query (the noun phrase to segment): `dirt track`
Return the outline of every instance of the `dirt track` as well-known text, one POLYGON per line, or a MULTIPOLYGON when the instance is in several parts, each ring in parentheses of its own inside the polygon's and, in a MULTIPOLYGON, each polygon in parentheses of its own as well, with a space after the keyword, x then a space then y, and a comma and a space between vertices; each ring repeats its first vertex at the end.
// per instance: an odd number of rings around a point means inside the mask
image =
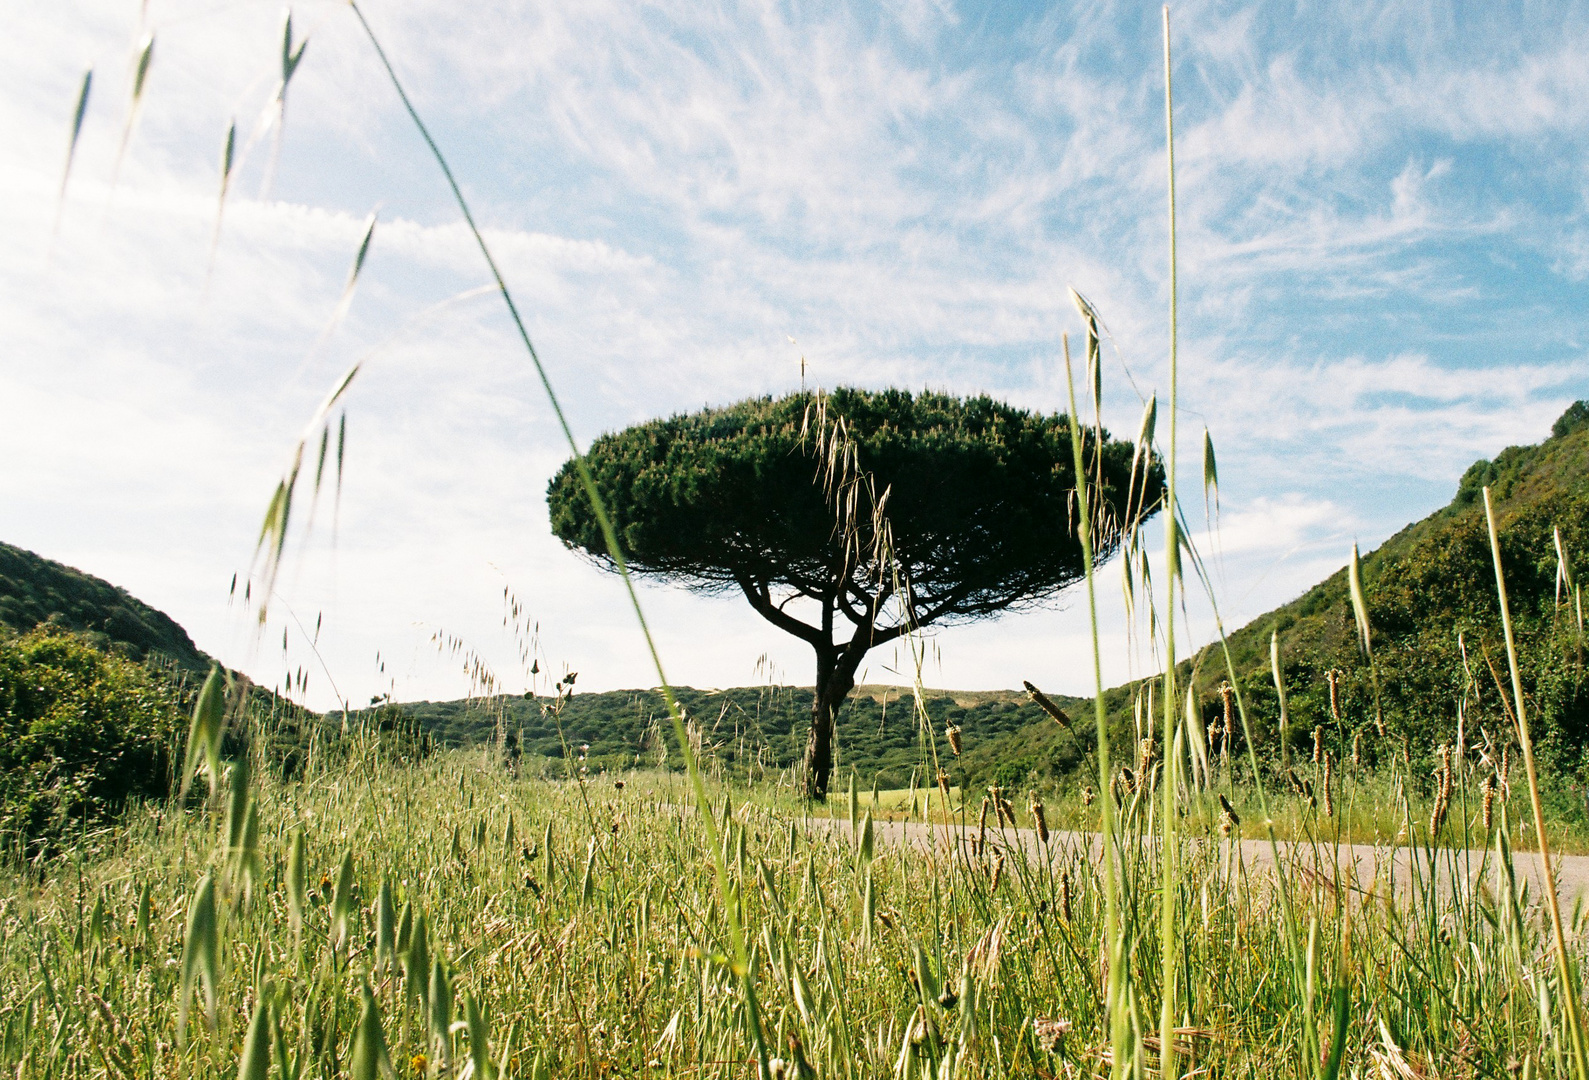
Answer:
MULTIPOLYGON (((1409 888, 1415 874, 1428 875, 1427 863, 1414 867, 1412 848, 1377 848, 1371 845, 1317 846, 1280 843, 1281 857, 1289 863, 1305 867, 1304 873, 1327 871, 1332 850, 1342 871, 1354 870, 1358 886, 1365 889, 1379 878, 1394 896, 1409 888)), ((878 846, 909 845, 922 848, 941 845, 973 845, 979 831, 974 827, 929 825, 918 822, 875 822, 874 829, 878 846)), ((1581 893, 1589 892, 1589 856, 1551 854, 1563 904, 1568 906, 1581 893)), ((1029 856, 1040 857, 1044 851, 1032 829, 988 829, 989 848, 1023 846, 1029 856)), ((1047 847, 1049 858, 1072 853, 1082 844, 1087 844, 1094 859, 1100 853, 1097 833, 1053 832, 1047 847)), ((1471 880, 1483 872, 1490 876, 1496 871, 1494 853, 1481 850, 1457 850, 1456 865, 1460 875, 1471 880)), ((1242 840, 1240 848, 1241 862, 1249 872, 1265 872, 1273 866, 1273 852, 1267 840, 1242 840)), ((1519 881, 1529 881, 1531 894, 1538 896, 1545 879, 1539 855, 1535 852, 1514 852, 1514 865, 1519 881)), ((812 827, 848 830, 847 819, 807 818, 812 827)), ((1451 860, 1441 857, 1438 874, 1442 882, 1450 877, 1451 860)))

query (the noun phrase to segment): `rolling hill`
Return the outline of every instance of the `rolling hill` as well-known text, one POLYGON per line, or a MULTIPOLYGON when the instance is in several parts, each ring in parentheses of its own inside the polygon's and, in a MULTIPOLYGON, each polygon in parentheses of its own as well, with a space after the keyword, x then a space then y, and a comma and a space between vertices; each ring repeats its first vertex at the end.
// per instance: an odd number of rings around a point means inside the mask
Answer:
POLYGON ((0 625, 21 633, 47 622, 80 633, 99 648, 115 647, 137 661, 157 654, 192 672, 207 672, 211 660, 197 648, 185 630, 173 619, 104 580, 5 543, 0 543, 0 625))
MULTIPOLYGON (((617 769, 646 765, 682 766, 662 695, 656 689, 576 693, 557 705, 553 700, 502 696, 464 701, 406 703, 401 708, 437 740, 448 745, 480 745, 498 738, 528 754, 557 759, 588 745, 587 767, 617 769)), ((747 687, 709 691, 677 686, 674 693, 698 729, 703 761, 734 775, 772 775, 801 761, 810 721, 811 688, 747 687)), ((862 785, 907 786, 914 770, 919 782, 930 782, 931 772, 922 767, 926 757, 908 687, 861 686, 852 693, 839 719, 836 774, 842 777, 853 768, 862 785)), ((1045 715, 1021 691, 961 692, 929 690, 923 699, 937 736, 939 759, 948 767, 955 761, 943 733, 950 722, 961 728, 963 745, 967 750, 1028 727, 1045 715)), ((1062 708, 1078 708, 1078 700, 1059 699, 1062 708)))
MULTIPOLYGON (((1478 460, 1462 475, 1451 504, 1401 530, 1360 561, 1374 648, 1372 667, 1359 649, 1345 566, 1296 599, 1253 620, 1229 636, 1230 658, 1249 708, 1260 758, 1272 763, 1310 747, 1317 726, 1329 751, 1344 758, 1356 743, 1368 761, 1404 751, 1412 762, 1427 762, 1442 743, 1455 743, 1460 709, 1466 745, 1506 745, 1513 737, 1501 690, 1510 686, 1482 489, 1491 488, 1534 738, 1543 758, 1557 773, 1581 774, 1589 747, 1589 686, 1585 677, 1581 602, 1564 585, 1558 601, 1557 530, 1574 582, 1589 543, 1589 402, 1579 401, 1565 412, 1542 444, 1508 447, 1492 460, 1478 460), (1271 634, 1278 634, 1287 694, 1288 725, 1282 742, 1270 656, 1271 634), (1330 708, 1327 672, 1339 674, 1338 719, 1330 708), (1376 721, 1375 674, 1384 735, 1376 721)), ((1091 724, 1070 734, 1038 722, 967 753, 970 783, 999 775, 1037 781, 1063 771, 1059 766, 1092 749, 1091 724)), ((1215 645, 1181 666, 1182 678, 1193 678, 1204 721, 1211 724, 1224 711, 1218 687, 1226 676, 1225 658, 1215 645)), ((1105 693, 1115 755, 1134 756, 1133 702, 1144 684, 1134 682, 1105 693)))

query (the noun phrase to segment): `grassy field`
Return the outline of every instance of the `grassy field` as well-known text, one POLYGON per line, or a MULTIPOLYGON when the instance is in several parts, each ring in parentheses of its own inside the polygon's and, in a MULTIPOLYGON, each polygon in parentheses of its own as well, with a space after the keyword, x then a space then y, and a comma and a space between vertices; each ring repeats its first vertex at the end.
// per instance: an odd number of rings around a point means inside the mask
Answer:
MULTIPOLYGON (((1410 792, 1395 774, 1366 771, 1332 778, 1329 801, 1324 801, 1322 769, 1305 769, 1298 774, 1316 787, 1311 800, 1294 792, 1270 794, 1269 809, 1275 837, 1282 841, 1400 846, 1431 841, 1435 847, 1484 848, 1493 842, 1492 828, 1506 802, 1513 850, 1537 851, 1525 793, 1499 789, 1490 798, 1490 825, 1485 825, 1485 789, 1482 771, 1470 767, 1457 782, 1437 835, 1428 836, 1437 801, 1426 794, 1410 792)), ((945 803, 936 789, 861 789, 857 793, 858 809, 881 821, 937 820, 945 803)), ((1589 829, 1574 791, 1544 788, 1549 850, 1564 854, 1589 854, 1589 829)), ((1092 784, 1081 783, 1042 798, 1045 822, 1053 830, 1096 832, 1102 823, 1092 784)), ((1187 792, 1179 802, 1187 832, 1205 836, 1221 829, 1222 808, 1214 792, 1187 792)), ((1224 788, 1240 822, 1229 833, 1245 839, 1268 838, 1257 793, 1247 784, 1224 788)), ((949 813, 956 822, 975 825, 979 819, 983 792, 972 792, 968 801, 958 787, 950 788, 949 813)), ((1006 793, 1017 828, 1035 828, 1028 791, 1006 793)), ((831 817, 847 817, 848 794, 832 793, 821 813, 831 817)))
MULTIPOLYGON (((418 763, 386 759, 372 750, 288 784, 268 775, 254 782, 254 828, 234 828, 228 786, 208 806, 148 805, 37 870, 6 870, 0 944, 0 1062, 15 1076, 300 1077, 395 1076, 752 1076, 761 1044, 776 1076, 1089 1076, 1106 1070, 1110 1043, 1102 979, 1105 906, 1099 867, 1055 840, 1038 855, 991 841, 979 851, 888 849, 868 841, 869 792, 857 795, 857 827, 810 828, 777 791, 716 788, 708 793, 739 922, 748 940, 748 970, 739 973, 705 834, 678 775, 637 773, 580 783, 519 779, 486 752, 452 752, 418 763)), ((1327 852, 1284 878, 1250 876, 1232 861, 1218 829, 1185 830, 1174 889, 1180 1069, 1189 1074, 1314 1076, 1344 991, 1343 1074, 1500 1076, 1522 1061, 1530 1074, 1564 1072, 1567 1034, 1538 898, 1508 890, 1507 813, 1496 805, 1491 888, 1440 894, 1414 881, 1392 898, 1380 882, 1338 882, 1327 852)), ((1150 789, 1121 803, 1119 877, 1131 1053, 1146 1073, 1155 1068, 1161 864, 1154 845, 1128 842, 1152 831, 1150 789)), ((1450 851, 1423 848, 1428 878, 1450 851)))

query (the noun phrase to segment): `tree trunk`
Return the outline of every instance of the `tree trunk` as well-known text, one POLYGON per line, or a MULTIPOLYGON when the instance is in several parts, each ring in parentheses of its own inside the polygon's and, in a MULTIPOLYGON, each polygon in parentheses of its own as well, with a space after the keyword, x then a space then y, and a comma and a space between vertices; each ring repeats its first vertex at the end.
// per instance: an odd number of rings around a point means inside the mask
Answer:
POLYGON ((808 800, 826 799, 831 774, 833 742, 836 716, 842 703, 854 686, 854 677, 859 657, 853 663, 844 653, 828 654, 819 651, 817 679, 812 708, 812 719, 805 759, 805 789, 808 800))

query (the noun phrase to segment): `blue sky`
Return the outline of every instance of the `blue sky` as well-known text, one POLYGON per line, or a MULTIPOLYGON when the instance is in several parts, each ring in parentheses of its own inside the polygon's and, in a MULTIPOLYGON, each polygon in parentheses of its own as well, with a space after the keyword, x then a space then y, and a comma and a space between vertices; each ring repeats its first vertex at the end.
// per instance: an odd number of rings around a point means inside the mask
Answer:
MULTIPOLYGON (((344 4, 294 6, 309 49, 290 90, 284 135, 248 150, 228 201, 211 272, 220 143, 232 118, 247 137, 273 92, 281 7, 242 2, 134 0, 6 1, 0 75, 0 431, 0 538, 109 578, 178 618, 203 647, 270 686, 303 665, 315 706, 391 690, 400 698, 459 696, 469 685, 431 635, 461 636, 515 688, 525 677, 501 615, 505 586, 538 622, 546 663, 597 689, 654 682, 616 584, 560 548, 545 525, 544 484, 566 455, 497 299, 469 293, 488 280, 441 182, 344 4), (226 598, 294 438, 338 373, 372 353, 350 401, 350 454, 343 503, 295 543, 264 637, 226 598), (142 31, 156 39, 147 99, 117 174, 130 54, 142 31), (57 234, 52 233, 72 96, 91 65, 96 87, 57 234), (349 316, 325 337, 366 215, 381 220, 349 316), (324 618, 316 658, 292 624, 324 618)), ((581 440, 649 417, 798 387, 803 356, 812 382, 983 392, 1046 411, 1063 401, 1058 339, 1079 327, 1065 290, 1085 292, 1109 324, 1105 421, 1133 432, 1144 392, 1166 393, 1167 230, 1159 9, 1137 4, 1038 5, 699 3, 458 4, 370 0, 366 11, 474 203, 581 440)), ((1397 4, 1191 4, 1174 7, 1184 471, 1194 482, 1205 424, 1222 462, 1221 606, 1232 625, 1281 602, 1449 498, 1464 467, 1513 443, 1538 441, 1566 404, 1589 393, 1584 354, 1589 294, 1589 23, 1582 9, 1530 4, 1469 5, 1456 15, 1397 4)), ((1081 598, 1068 594, 1050 609, 936 634, 927 681, 954 687, 1089 686, 1081 598)), ((652 586, 643 593, 676 682, 728 686, 777 675, 808 683, 810 657, 739 604, 652 586)), ((1126 640, 1111 567, 1105 585, 1106 676, 1119 681, 1148 663, 1126 640)), ((866 677, 894 682, 895 654, 878 653, 866 677)), ((1206 610, 1193 607, 1194 636, 1211 633, 1206 610)))

